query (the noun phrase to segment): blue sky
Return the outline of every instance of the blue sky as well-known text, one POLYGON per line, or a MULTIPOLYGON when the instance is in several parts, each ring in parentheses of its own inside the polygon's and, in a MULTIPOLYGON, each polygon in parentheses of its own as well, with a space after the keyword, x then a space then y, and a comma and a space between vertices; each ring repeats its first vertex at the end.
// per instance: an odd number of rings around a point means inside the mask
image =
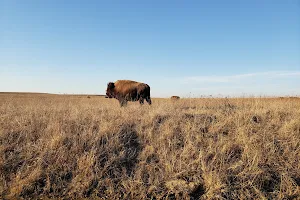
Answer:
POLYGON ((202 95, 300 95, 300 1, 284 0, 214 1, 58 1, 32 1, 0 0, 0 91, 7 91, 96 94, 104 94, 107 82, 122 79, 130 79, 148 83, 151 87, 151 94, 155 97, 166 97, 173 95, 198 97, 202 95))

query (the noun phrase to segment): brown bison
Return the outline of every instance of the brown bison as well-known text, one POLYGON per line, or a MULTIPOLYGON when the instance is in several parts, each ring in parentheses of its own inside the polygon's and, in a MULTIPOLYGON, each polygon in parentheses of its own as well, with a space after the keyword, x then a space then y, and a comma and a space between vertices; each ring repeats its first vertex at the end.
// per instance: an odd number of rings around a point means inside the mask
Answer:
POLYGON ((113 98, 117 99, 120 103, 121 106, 127 105, 128 100, 129 101, 139 101, 141 105, 142 104, 144 103, 144 99, 149 103, 147 104, 151 105, 150 91, 150 87, 147 84, 129 80, 119 80, 115 82, 116 83, 110 82, 108 83, 106 93, 107 98, 113 98))
POLYGON ((171 100, 179 100, 181 98, 178 96, 171 96, 171 100))

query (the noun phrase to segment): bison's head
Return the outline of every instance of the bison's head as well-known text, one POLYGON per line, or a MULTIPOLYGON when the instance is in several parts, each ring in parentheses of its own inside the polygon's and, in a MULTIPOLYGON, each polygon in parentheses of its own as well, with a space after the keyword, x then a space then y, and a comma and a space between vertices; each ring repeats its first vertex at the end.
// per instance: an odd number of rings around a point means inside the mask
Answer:
POLYGON ((115 97, 114 96, 114 90, 115 86, 113 82, 109 82, 107 86, 106 95, 106 97, 111 98, 115 97))

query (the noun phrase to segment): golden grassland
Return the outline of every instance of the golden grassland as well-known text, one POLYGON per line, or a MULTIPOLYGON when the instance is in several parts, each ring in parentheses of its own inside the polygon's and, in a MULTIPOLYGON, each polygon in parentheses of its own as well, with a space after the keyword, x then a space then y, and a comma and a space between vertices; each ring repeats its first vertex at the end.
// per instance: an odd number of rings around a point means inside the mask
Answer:
POLYGON ((0 94, 0 199, 39 198, 53 198, 130 199, 300 199, 300 98, 282 98, 182 99, 175 101, 167 99, 153 99, 153 105, 139 105, 136 101, 121 109, 117 100, 94 96, 74 96, 38 94, 0 94))

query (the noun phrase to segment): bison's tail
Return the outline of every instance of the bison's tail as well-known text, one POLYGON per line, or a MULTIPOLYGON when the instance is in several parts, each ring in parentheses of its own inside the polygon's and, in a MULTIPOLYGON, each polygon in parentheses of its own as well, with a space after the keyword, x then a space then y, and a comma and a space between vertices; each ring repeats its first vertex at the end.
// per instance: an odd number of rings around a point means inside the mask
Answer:
POLYGON ((146 92, 147 96, 150 97, 150 86, 146 84, 147 85, 146 92))
POLYGON ((150 87, 151 86, 147 85, 146 92, 146 101, 147 101, 150 106, 152 103, 150 95, 150 87))

